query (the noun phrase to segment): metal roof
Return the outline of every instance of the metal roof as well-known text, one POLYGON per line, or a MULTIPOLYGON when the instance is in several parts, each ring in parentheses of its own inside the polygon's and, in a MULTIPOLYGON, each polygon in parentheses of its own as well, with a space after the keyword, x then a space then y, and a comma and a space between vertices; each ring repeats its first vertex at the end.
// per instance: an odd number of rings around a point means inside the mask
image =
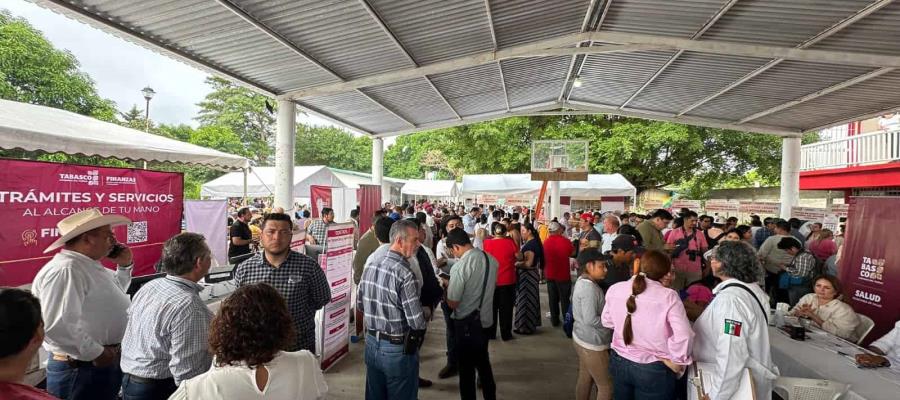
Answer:
POLYGON ((296 102, 300 108, 371 136, 389 136, 516 115, 599 112, 789 136, 843 122, 900 109, 900 31, 900 4, 888 0, 286 0, 31 0, 36 3, 265 94, 296 102))

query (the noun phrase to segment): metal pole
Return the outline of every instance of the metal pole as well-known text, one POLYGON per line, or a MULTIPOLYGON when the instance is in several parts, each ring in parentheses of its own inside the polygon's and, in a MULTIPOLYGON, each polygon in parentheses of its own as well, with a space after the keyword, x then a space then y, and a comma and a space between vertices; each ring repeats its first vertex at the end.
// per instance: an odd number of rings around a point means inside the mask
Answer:
POLYGON ((550 188, 551 199, 550 208, 550 219, 556 218, 560 217, 560 181, 550 181, 550 188))
POLYGON ((247 206, 248 204, 248 173, 250 168, 246 167, 242 169, 243 171, 243 192, 242 205, 247 206))
POLYGON ((149 111, 150 97, 146 98, 145 119, 145 132, 149 132, 150 121, 149 120, 149 111))
POLYGON ((372 138, 372 184, 381 186, 381 198, 378 204, 383 204, 386 199, 390 199, 390 191, 385 196, 385 189, 383 181, 383 139, 379 138, 372 138))

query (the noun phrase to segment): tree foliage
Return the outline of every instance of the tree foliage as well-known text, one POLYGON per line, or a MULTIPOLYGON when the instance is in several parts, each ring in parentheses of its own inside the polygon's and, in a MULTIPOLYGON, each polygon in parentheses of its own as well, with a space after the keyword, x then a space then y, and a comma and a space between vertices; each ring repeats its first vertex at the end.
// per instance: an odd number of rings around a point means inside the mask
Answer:
POLYGON ((0 98, 62 109, 108 121, 114 121, 116 114, 115 107, 111 101, 101 98, 97 93, 93 82, 88 75, 78 70, 79 64, 75 57, 69 52, 57 49, 37 30, 24 20, 12 17, 10 13, 0 9, 0 98))
POLYGON ((517 117, 409 135, 400 138, 385 153, 386 175, 404 178, 423 178, 428 171, 445 171, 444 176, 458 177, 466 173, 527 173, 530 169, 531 143, 536 139, 582 139, 589 141, 589 170, 593 173, 621 173, 641 191, 646 189, 677 186, 697 198, 702 198, 712 189, 745 176, 751 169, 759 179, 777 182, 780 172, 780 139, 773 136, 636 119, 598 115, 588 116, 517 117))
POLYGON ((248 89, 217 77, 208 77, 205 82, 214 88, 199 104, 200 110, 196 120, 203 126, 227 126, 235 133, 252 158, 259 165, 269 165, 273 154, 275 127, 275 115, 267 110, 266 102, 274 103, 265 96, 256 93, 248 89))
POLYGON ((334 127, 327 127, 301 124, 297 124, 296 130, 295 159, 295 165, 324 165, 335 168, 363 172, 371 172, 372 148, 370 139, 365 137, 355 137, 348 131, 334 127))

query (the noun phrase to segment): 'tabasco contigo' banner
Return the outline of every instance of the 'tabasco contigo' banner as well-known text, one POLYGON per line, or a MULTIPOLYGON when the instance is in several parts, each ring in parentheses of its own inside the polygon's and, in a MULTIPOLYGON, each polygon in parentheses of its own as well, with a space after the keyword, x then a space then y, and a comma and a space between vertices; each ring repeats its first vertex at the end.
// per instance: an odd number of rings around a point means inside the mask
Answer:
POLYGON ((59 221, 67 216, 89 208, 95 208, 104 214, 119 214, 132 219, 133 224, 114 228, 116 239, 132 248, 135 264, 134 276, 154 273, 154 266, 160 256, 163 242, 180 231, 183 207, 183 179, 182 174, 131 169, 75 165, 18 160, 0 159, 0 242, 3 246, 0 256, 0 286, 17 286, 30 283, 38 271, 56 253, 43 254, 44 250, 60 236, 56 226, 59 221))
POLYGON ((840 278, 844 286, 844 300, 850 304, 856 312, 874 319, 875 327, 866 339, 865 345, 882 336, 889 331, 900 317, 900 247, 896 233, 897 226, 900 226, 900 215, 897 211, 900 201, 899 197, 851 197, 845 240, 840 261, 840 278))

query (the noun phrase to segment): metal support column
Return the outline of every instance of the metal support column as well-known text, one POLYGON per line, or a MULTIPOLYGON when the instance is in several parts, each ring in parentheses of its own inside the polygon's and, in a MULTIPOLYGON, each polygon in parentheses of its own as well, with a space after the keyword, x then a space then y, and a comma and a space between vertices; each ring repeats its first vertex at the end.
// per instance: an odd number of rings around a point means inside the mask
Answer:
POLYGON ((278 105, 275 160, 276 173, 274 207, 283 207, 288 214, 292 213, 294 208, 293 193, 294 169, 294 155, 296 123, 296 106, 291 100, 279 100, 278 105))
POLYGON ((561 217, 560 212, 561 209, 560 204, 560 181, 550 181, 550 194, 551 198, 550 207, 550 219, 557 218, 561 217))
POLYGON ((381 186, 381 199, 379 205, 390 199, 390 194, 389 190, 385 195, 385 186, 383 183, 383 138, 372 138, 372 184, 381 186))
POLYGON ((801 152, 801 138, 797 137, 784 137, 782 145, 781 188, 780 194, 781 200, 781 217, 786 219, 790 218, 792 207, 799 205, 799 183, 801 152))

